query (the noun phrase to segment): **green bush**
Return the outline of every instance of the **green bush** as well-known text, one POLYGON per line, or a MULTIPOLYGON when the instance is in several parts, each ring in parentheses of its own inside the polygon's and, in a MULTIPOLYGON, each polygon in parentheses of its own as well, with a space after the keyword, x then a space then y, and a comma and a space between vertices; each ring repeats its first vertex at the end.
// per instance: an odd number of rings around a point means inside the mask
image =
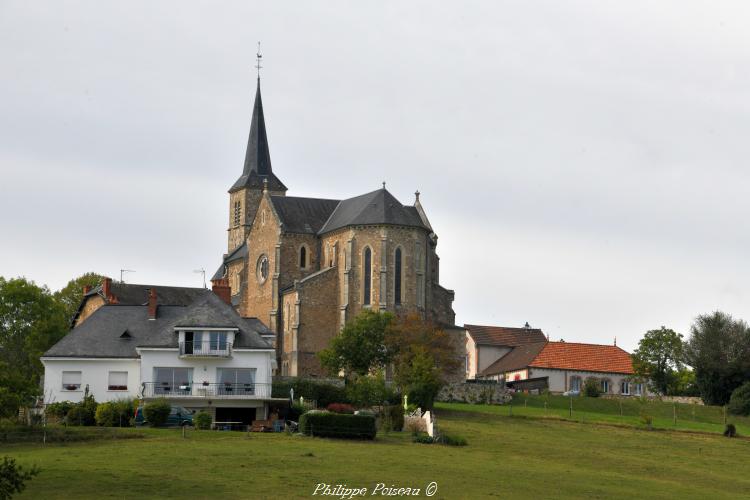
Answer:
POLYGON ((590 377, 585 380, 583 391, 584 396, 589 397, 599 397, 601 393, 600 382, 597 378, 590 377))
POLYGON ((159 399, 145 405, 143 410, 145 419, 146 422, 152 426, 156 427, 164 425, 166 423, 171 411, 171 405, 166 399, 159 399))
POLYGON ((377 433, 375 416, 359 415, 339 414, 320 411, 309 411, 301 416, 299 424, 299 429, 302 434, 315 436, 354 439, 374 439, 377 433))
POLYGON ((204 411, 200 411, 196 413, 193 419, 195 427, 201 430, 206 430, 211 428, 212 421, 212 417, 208 412, 204 411))
POLYGON ((416 443, 425 444, 435 444, 435 439, 425 432, 415 432, 412 437, 412 442, 416 443))
POLYGON ((73 404, 66 416, 65 421, 67 425, 76 426, 91 426, 96 424, 96 410, 98 405, 92 395, 86 395, 81 402, 73 404))
POLYGON ((463 436, 457 435, 441 434, 436 442, 447 445, 452 446, 465 446, 468 444, 466 439, 463 436))
POLYGON ((325 407, 332 403, 349 403, 345 388, 329 383, 302 378, 295 378, 297 379, 272 381, 272 396, 275 398, 289 398, 290 394, 290 389, 294 388, 294 395, 295 399, 303 397, 307 400, 315 401, 319 407, 325 407))
POLYGON ((403 406, 397 404, 383 407, 382 420, 381 425, 388 430, 401 431, 404 426, 404 413, 403 406))
POLYGON ((750 382, 746 382, 732 392, 727 408, 728 412, 737 415, 750 415, 750 382))
POLYGON ((45 408, 45 413, 48 418, 52 418, 61 421, 65 418, 70 410, 74 405, 74 403, 70 401, 62 401, 64 402, 49 403, 45 408))
POLYGON ((734 424, 728 423, 730 424, 727 424, 723 433, 724 436, 727 437, 732 438, 737 436, 737 433, 736 428, 734 424))
POLYGON ((355 406, 360 408, 373 406, 391 402, 397 400, 393 392, 386 386, 384 376, 382 372, 376 375, 358 376, 349 382, 346 387, 346 393, 349 401, 355 406))
POLYGON ((305 413, 308 410, 300 404, 293 404, 288 408, 286 416, 286 420, 290 420, 296 422, 298 422, 301 415, 305 413))
POLYGON ((7 456, 5 456, 0 464, 0 499, 10 499, 16 493, 21 493, 25 488, 27 481, 31 479, 39 473, 39 469, 35 467, 25 471, 22 466, 16 465, 15 459, 7 456))
POLYGON ((130 422, 134 412, 134 404, 133 400, 123 399, 98 404, 95 416, 96 424, 100 426, 111 427, 127 427, 131 425, 130 422))

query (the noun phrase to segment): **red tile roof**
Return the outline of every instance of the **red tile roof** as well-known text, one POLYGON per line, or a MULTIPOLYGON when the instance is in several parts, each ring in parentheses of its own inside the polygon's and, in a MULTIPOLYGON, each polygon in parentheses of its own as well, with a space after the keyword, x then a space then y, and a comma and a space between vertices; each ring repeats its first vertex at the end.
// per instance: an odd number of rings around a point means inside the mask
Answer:
POLYGON ((533 343, 544 342, 547 340, 541 329, 529 328, 498 327, 494 326, 470 325, 466 324, 465 327, 477 345, 489 345, 513 347, 533 343))
POLYGON ((633 374, 632 360, 629 353, 614 345, 604 345, 563 342, 548 342, 528 366, 534 367, 612 373, 633 374))

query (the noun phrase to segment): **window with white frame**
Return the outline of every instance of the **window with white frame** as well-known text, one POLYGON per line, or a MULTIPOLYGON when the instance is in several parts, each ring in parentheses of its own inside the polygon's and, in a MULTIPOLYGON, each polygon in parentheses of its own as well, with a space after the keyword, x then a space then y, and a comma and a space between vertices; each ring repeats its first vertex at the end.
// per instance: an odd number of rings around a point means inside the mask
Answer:
POLYGON ((570 390, 573 391, 580 391, 581 387, 581 378, 577 376, 573 376, 570 380, 570 390))
POLYGON ((610 388, 610 383, 608 379, 603 379, 601 382, 601 391, 604 393, 608 393, 610 388))
POLYGON ((638 383, 634 384, 634 394, 639 396, 642 395, 643 391, 643 384, 641 383, 638 383))
POLYGON ((630 395, 630 384, 628 381, 625 381, 621 382, 621 391, 620 391, 622 395, 630 395))
POLYGON ((127 390, 128 371, 110 371, 108 375, 108 391, 123 391, 127 390))
POLYGON ((219 394, 224 395, 251 394, 255 394, 255 379, 256 369, 238 368, 218 368, 217 372, 219 383, 219 394))
POLYGON ((62 388, 65 390, 80 390, 82 381, 82 371, 62 371, 62 388))

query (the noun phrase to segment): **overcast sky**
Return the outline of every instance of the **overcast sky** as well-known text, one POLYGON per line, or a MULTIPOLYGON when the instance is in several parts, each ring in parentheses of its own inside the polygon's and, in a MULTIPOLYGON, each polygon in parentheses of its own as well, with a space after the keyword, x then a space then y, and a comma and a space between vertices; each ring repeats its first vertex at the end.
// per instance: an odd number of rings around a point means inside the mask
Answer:
POLYGON ((294 196, 346 198, 377 189, 382 181, 406 205, 417 188, 439 240, 442 285, 456 290, 457 322, 517 326, 527 321, 558 339, 617 344, 631 350, 646 330, 665 325, 686 334, 695 315, 719 309, 750 320, 749 280, 750 148, 750 8, 746 2, 573 2, 427 2, 236 2, 38 2, 0 0, 0 276, 22 275, 56 289, 83 272, 94 271, 118 278, 120 268, 136 269, 125 281, 171 285, 200 285, 199 267, 213 274, 226 248, 228 190, 242 169, 255 85, 254 58, 258 39, 263 45, 262 90, 274 171, 294 196))

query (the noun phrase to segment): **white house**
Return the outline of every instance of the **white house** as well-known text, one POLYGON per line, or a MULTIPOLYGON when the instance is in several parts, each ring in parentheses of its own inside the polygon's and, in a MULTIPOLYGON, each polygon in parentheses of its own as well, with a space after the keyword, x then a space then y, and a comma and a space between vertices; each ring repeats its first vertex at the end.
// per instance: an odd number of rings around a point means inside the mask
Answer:
POLYGON ((509 385, 521 389, 547 389, 551 392, 582 391, 585 381, 590 378, 595 380, 603 394, 630 396, 646 395, 646 385, 635 377, 630 354, 615 345, 608 345, 545 341, 518 346, 500 358, 480 373, 478 378, 503 380, 509 385))
POLYGON ((254 420, 267 418, 275 356, 272 333, 257 319, 240 317, 229 303, 229 289, 225 281, 220 281, 213 290, 118 284, 107 280, 97 289, 87 291, 71 332, 43 355, 45 402, 80 401, 87 389, 98 402, 127 398, 137 398, 147 401, 160 397, 189 409, 210 411, 215 421, 250 423, 254 420), (160 291, 163 287, 165 300, 160 300, 160 291))
POLYGON ((510 352, 516 347, 532 343, 543 342, 547 340, 542 330, 530 327, 527 322, 525 327, 505 327, 464 324, 466 339, 466 359, 465 363, 466 379, 475 379, 492 364, 510 352))

